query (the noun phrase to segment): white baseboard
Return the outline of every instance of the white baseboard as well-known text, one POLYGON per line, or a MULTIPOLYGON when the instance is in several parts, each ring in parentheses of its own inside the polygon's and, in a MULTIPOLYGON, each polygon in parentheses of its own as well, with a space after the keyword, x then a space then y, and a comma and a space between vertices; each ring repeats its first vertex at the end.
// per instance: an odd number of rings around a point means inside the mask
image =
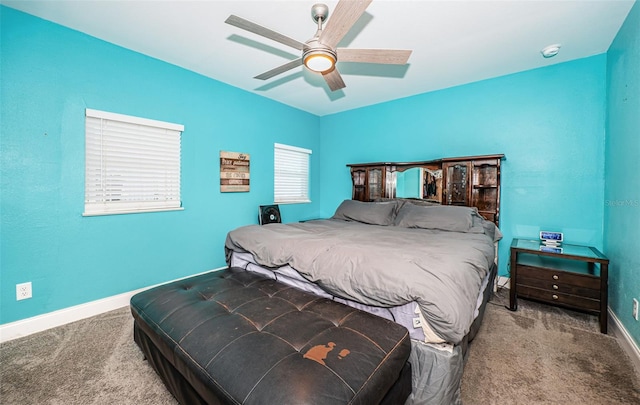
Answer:
POLYGON ((500 288, 509 288, 510 279, 509 277, 497 276, 495 280, 494 291, 495 292, 500 288))
POLYGON ((640 349, 632 337, 614 313, 613 313, 609 307, 608 314, 609 312, 609 325, 610 333, 616 336, 623 350, 627 353, 635 368, 636 373, 640 376, 640 349))
POLYGON ((209 272, 222 270, 227 267, 221 267, 204 272, 188 276, 132 291, 70 307, 44 314, 6 324, 0 325, 0 343, 2 343, 66 324, 94 316, 129 305, 131 297, 140 292, 157 286, 180 280, 209 272))

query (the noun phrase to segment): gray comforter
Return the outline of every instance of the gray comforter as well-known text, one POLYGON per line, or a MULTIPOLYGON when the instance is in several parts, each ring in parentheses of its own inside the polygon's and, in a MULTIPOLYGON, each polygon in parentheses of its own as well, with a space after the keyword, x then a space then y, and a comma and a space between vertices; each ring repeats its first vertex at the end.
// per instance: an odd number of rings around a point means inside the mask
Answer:
POLYGON ((251 253, 258 264, 272 268, 289 265, 310 281, 317 283, 331 294, 366 304, 387 307, 416 301, 433 331, 450 343, 458 344, 470 329, 482 281, 494 260, 493 237, 480 233, 466 233, 374 225, 331 219, 303 223, 256 225, 242 227, 228 233, 225 245, 228 261, 232 251, 251 253))

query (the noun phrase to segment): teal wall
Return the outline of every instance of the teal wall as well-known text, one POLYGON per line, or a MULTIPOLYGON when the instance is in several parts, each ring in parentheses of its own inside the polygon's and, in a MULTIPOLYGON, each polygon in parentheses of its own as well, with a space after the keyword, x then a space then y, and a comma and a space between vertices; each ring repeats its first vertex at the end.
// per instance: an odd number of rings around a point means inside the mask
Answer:
POLYGON ((284 222, 317 217, 319 210, 319 118, 315 116, 229 86, 182 69, 5 7, 1 7, 1 104, 0 117, 1 179, 0 324, 45 313, 219 267, 224 265, 224 241, 227 231, 238 226, 257 222, 257 205, 273 202, 273 143, 277 142, 311 149, 311 204, 281 206, 284 222), (182 199, 184 211, 92 217, 82 217, 84 198, 84 115, 85 107, 183 124, 185 128, 182 138, 182 199), (219 154, 221 150, 248 153, 251 157, 251 191, 247 193, 219 193, 219 154), (33 282, 33 299, 20 301, 15 300, 15 284, 27 281, 33 282))
POLYGON ((501 226, 504 237, 500 244, 500 275, 506 275, 510 242, 513 237, 537 238, 539 229, 563 231, 567 242, 588 244, 602 248, 604 189, 604 149, 606 54, 402 99, 323 117, 321 121, 321 188, 323 192, 321 211, 324 216, 331 215, 341 200, 351 196, 351 184, 346 164, 383 161, 414 161, 457 156, 503 153, 507 156, 502 165, 501 226))
POLYGON ((607 80, 608 87, 607 104, 608 117, 607 124, 606 149, 605 205, 604 209, 605 221, 604 243, 606 253, 611 258, 610 275, 610 306, 630 334, 634 337, 636 344, 640 345, 640 323, 632 318, 632 297, 640 301, 640 256, 638 249, 640 242, 640 5, 636 3, 633 7, 624 24, 608 51, 607 80))

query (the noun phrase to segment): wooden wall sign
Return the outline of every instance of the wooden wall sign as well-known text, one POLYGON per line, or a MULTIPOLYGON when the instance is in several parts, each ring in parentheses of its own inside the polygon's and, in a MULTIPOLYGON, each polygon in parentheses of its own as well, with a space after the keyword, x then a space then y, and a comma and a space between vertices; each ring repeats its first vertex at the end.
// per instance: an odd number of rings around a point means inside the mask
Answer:
POLYGON ((249 192, 250 188, 250 158, 248 154, 220 151, 220 192, 249 192))

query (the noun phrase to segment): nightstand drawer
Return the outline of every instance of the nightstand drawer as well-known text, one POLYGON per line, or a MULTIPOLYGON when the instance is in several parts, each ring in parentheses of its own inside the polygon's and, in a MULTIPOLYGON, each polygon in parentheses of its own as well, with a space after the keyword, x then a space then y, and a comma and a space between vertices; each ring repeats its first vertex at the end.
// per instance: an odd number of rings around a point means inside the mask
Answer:
POLYGON ((532 287, 553 292, 557 292, 565 294, 575 295, 598 300, 600 299, 601 293, 600 289, 594 289, 582 287, 550 279, 531 278, 518 274, 517 280, 516 280, 518 287, 532 287))
POLYGON ((530 266, 518 264, 517 273, 518 279, 522 277, 530 279, 535 279, 549 281, 558 284, 570 285, 587 289, 600 290, 601 284, 600 278, 596 276, 578 274, 557 270, 530 266))
POLYGON ((587 298, 558 292, 550 291, 532 287, 522 286, 518 286, 518 295, 523 298, 535 299, 555 304, 559 304, 573 307, 581 309, 599 312, 600 308, 600 300, 587 298))

